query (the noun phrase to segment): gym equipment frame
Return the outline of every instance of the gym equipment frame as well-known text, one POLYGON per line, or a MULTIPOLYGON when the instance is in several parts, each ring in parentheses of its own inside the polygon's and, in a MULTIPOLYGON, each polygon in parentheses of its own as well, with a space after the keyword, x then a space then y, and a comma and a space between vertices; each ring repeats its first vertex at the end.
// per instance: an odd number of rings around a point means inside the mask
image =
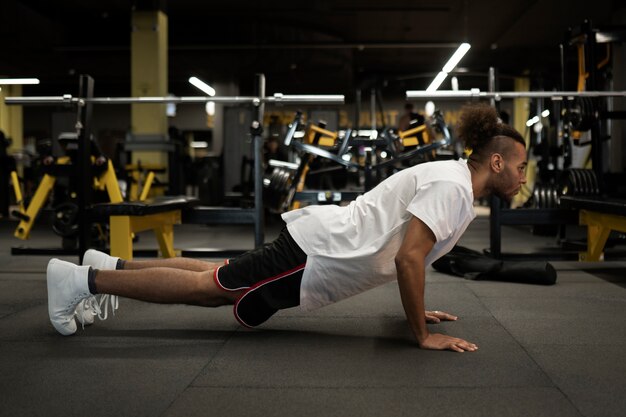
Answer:
MULTIPOLYGON (((578 215, 576 211, 562 208, 528 209, 514 209, 502 208, 500 199, 492 196, 490 216, 490 246, 487 253, 496 258, 518 259, 531 258, 545 258, 536 254, 503 254, 501 250, 501 225, 549 225, 578 224, 578 215)), ((578 98, 595 98, 626 97, 626 91, 508 91, 502 92, 494 91, 495 81, 495 68, 489 68, 489 86, 491 91, 482 92, 478 89, 451 91, 432 91, 410 90, 406 91, 406 99, 490 99, 493 106, 502 99, 525 98, 542 98, 569 103, 578 98)), ((550 254, 546 257, 561 259, 576 259, 575 255, 565 253, 563 254, 550 254)), ((594 170, 598 169, 595 162, 601 158, 597 155, 601 152, 597 150, 594 154, 594 170)))
MULTIPOLYGON (((8 105, 72 105, 76 107, 77 115, 76 129, 78 138, 78 155, 76 163, 77 168, 83 175, 79 176, 77 189, 78 199, 78 253, 81 261, 84 253, 90 246, 90 228, 91 220, 88 210, 92 203, 91 192, 92 167, 89 158, 91 152, 89 139, 91 135, 93 104, 130 104, 153 103, 205 103, 210 101, 226 104, 251 104, 253 109, 253 121, 250 129, 254 146, 255 163, 254 200, 254 209, 234 209, 237 213, 232 213, 233 209, 224 208, 205 210, 201 207, 185 212, 184 221, 201 224, 222 223, 235 223, 254 224, 255 248, 264 244, 264 212, 262 196, 263 185, 262 150, 263 141, 262 134, 262 123, 265 103, 290 104, 344 104, 344 95, 284 95, 279 93, 265 97, 265 78, 263 74, 256 74, 255 96, 211 97, 207 96, 181 97, 104 97, 98 98, 93 96, 94 80, 88 75, 80 75, 79 80, 79 97, 67 94, 59 96, 6 97, 4 102, 8 105)), ((196 253, 200 256, 206 253, 196 253)))

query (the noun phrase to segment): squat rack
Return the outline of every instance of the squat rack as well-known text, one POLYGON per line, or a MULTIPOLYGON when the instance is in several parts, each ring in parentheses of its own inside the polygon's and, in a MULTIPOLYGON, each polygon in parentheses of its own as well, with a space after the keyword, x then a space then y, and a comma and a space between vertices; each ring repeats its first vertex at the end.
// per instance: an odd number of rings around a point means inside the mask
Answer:
MULTIPOLYGON (((478 89, 438 91, 406 90, 406 99, 490 99, 492 106, 503 99, 524 98, 543 98, 555 101, 561 101, 567 104, 577 98, 585 97, 592 98, 626 97, 626 91, 495 91, 495 69, 489 68, 489 91, 485 92, 478 89)), ((505 257, 501 250, 501 225, 543 225, 566 224, 578 224, 578 215, 576 211, 558 208, 528 209, 518 209, 502 208, 501 200, 493 195, 490 206, 490 246, 488 251, 491 256, 499 259, 505 257)), ((506 258, 524 258, 528 256, 507 254, 506 258)))
POLYGON ((90 144, 93 104, 148 104, 171 103, 205 103, 210 101, 225 104, 252 104, 253 115, 250 129, 254 151, 254 194, 254 209, 225 209, 216 211, 213 207, 207 210, 195 209, 193 214, 184 217, 191 222, 206 223, 254 224, 255 248, 264 244, 264 215, 262 194, 263 190, 263 173, 262 160, 264 107, 266 103, 279 104, 343 104, 345 100, 344 95, 286 95, 279 93, 269 96, 265 96, 265 74, 256 74, 254 96, 213 96, 157 97, 93 97, 94 81, 90 75, 79 75, 79 96, 75 97, 69 94, 54 96, 6 97, 6 105, 71 105, 76 106, 77 117, 75 126, 78 137, 78 149, 76 166, 81 175, 77 176, 78 184, 78 252, 81 259, 84 253, 90 246, 90 219, 86 209, 92 202, 91 194, 92 170, 90 161, 91 149, 90 144))

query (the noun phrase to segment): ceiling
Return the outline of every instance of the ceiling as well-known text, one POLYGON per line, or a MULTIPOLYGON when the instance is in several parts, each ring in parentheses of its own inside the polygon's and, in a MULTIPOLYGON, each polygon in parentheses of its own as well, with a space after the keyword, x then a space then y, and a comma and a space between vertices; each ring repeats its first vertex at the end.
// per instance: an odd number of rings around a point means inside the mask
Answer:
POLYGON ((41 78, 40 86, 25 87, 24 95, 75 94, 78 74, 87 73, 95 78, 96 96, 128 96, 130 91, 130 35, 132 10, 161 9, 168 15, 169 51, 169 89, 175 95, 198 95, 197 91, 186 81, 193 74, 210 83, 232 82, 241 87, 240 94, 250 94, 255 72, 266 74, 268 93, 305 94, 345 94, 351 98, 357 88, 380 87, 383 94, 401 96, 405 89, 425 89, 460 42, 469 42, 473 47, 458 66, 459 88, 486 88, 487 70, 492 66, 498 69, 501 90, 510 89, 513 76, 529 75, 535 88, 553 88, 559 73, 559 44, 564 38, 567 29, 589 19, 598 27, 621 23, 616 16, 625 16, 623 2, 618 0, 511 0, 503 1, 469 0, 412 1, 404 0, 365 1, 349 0, 296 2, 290 1, 201 1, 183 0, 167 1, 3 0, 0 6, 0 30, 3 41, 0 75, 14 77, 31 76, 41 78))

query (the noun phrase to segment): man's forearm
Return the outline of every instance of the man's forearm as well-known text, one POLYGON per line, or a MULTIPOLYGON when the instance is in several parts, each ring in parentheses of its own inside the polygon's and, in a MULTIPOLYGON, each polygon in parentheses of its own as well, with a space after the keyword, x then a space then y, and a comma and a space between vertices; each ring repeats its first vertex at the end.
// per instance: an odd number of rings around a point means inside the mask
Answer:
POLYGON ((426 326, 424 298, 425 272, 423 261, 418 261, 413 260, 409 261, 396 261, 398 280, 402 303, 404 308, 407 319, 416 338, 420 345, 428 336, 428 330, 426 326))

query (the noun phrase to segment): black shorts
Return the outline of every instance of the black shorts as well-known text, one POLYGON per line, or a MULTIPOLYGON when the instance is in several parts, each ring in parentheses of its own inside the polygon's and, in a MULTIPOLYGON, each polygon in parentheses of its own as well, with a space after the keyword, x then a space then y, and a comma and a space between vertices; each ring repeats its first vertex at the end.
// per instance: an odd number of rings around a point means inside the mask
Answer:
POLYGON ((245 290, 242 296, 234 303, 234 315, 241 324, 247 327, 254 327, 263 323, 279 310, 300 305, 300 286, 307 256, 293 239, 285 226, 275 241, 259 248, 243 254, 229 261, 215 270, 214 279, 218 286, 227 291, 238 291, 245 290))

